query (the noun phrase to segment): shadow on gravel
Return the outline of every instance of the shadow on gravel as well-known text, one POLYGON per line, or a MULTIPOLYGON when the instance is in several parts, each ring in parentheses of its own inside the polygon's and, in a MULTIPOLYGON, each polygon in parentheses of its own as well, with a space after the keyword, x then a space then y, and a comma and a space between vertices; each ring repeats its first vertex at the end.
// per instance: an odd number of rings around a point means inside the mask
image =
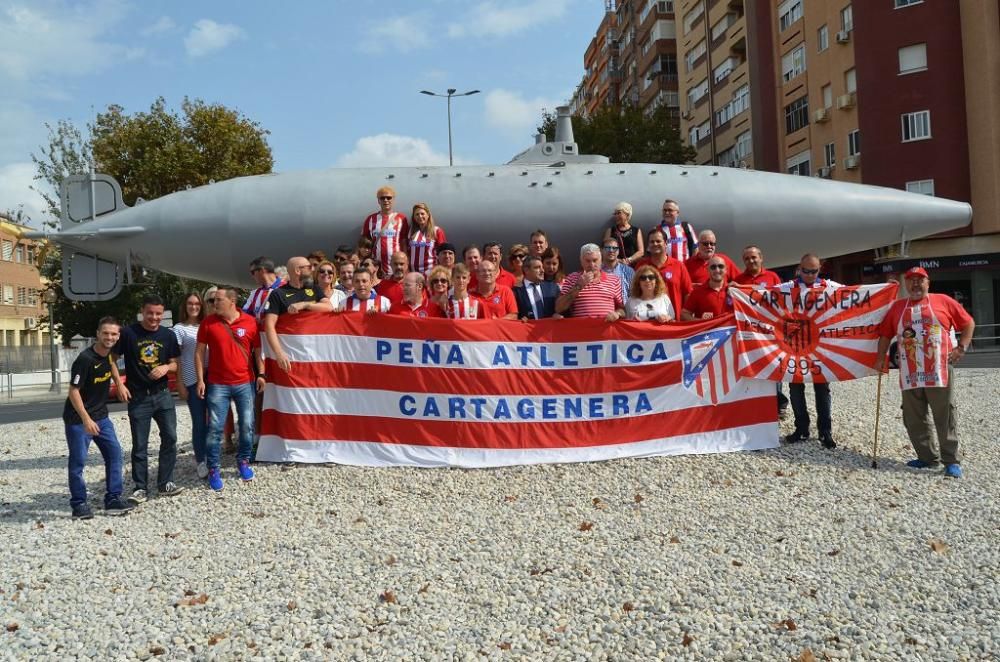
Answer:
POLYGON ((0 460, 0 475, 10 475, 6 472, 13 471, 29 471, 33 470, 66 469, 68 460, 68 455, 63 455, 59 456, 54 456, 23 458, 7 460, 0 460))
MULTIPOLYGON (((32 494, 22 501, 12 501, 0 503, 0 527, 8 524, 45 523, 54 519, 70 516, 69 494, 68 489, 64 492, 52 492, 32 494)), ((89 493, 91 507, 97 512, 102 507, 103 489, 101 488, 98 496, 92 489, 89 493)))
POLYGON ((795 464, 844 469, 852 471, 885 471, 913 473, 911 469, 903 462, 887 457, 878 457, 876 470, 871 467, 872 457, 870 448, 863 453, 853 449, 840 446, 834 449, 825 449, 820 446, 818 441, 812 439, 801 443, 791 444, 783 444, 773 451, 784 459, 795 464))

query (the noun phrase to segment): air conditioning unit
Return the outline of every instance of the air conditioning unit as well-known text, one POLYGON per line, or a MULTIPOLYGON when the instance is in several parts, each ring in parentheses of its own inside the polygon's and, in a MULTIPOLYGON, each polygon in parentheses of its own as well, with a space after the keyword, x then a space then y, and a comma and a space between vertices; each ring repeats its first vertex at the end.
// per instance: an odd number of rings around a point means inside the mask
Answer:
POLYGON ((850 156, 844 159, 844 165, 845 169, 851 170, 856 169, 860 166, 861 162, 861 154, 850 156))
POLYGON ((37 318, 32 317, 24 318, 24 329, 34 329, 37 325, 37 318))
POLYGON ((816 110, 814 114, 814 119, 815 123, 821 123, 825 122, 829 120, 829 113, 827 108, 821 108, 823 109, 816 110))
POLYGON ((852 93, 845 94, 837 97, 836 104, 838 109, 848 109, 854 107, 856 103, 856 93, 852 92, 852 93))
POLYGON ((841 30, 836 33, 836 39, 837 43, 844 44, 850 42, 850 31, 845 30, 841 30))
POLYGON ((816 172, 815 176, 820 178, 831 179, 832 168, 828 166, 819 168, 816 172))

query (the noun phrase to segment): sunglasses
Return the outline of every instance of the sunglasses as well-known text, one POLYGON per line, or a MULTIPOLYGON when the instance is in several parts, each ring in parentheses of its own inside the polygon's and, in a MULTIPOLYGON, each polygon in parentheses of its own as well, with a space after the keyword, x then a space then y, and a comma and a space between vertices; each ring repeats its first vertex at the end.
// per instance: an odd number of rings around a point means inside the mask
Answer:
POLYGON ((608 252, 612 252, 620 250, 618 246, 603 246, 603 250, 608 252))
POLYGON ((726 265, 722 264, 717 264, 715 265, 709 265, 708 269, 713 271, 720 270, 724 270, 726 269, 726 265))
POLYGON ((449 279, 445 278, 436 278, 430 280, 431 285, 432 284, 445 284, 449 283, 449 279))
POLYGON ((523 260, 526 256, 526 254, 518 253, 514 254, 511 254, 510 257, 511 260, 523 260))
POLYGON ((814 275, 818 274, 820 270, 818 269, 810 269, 800 268, 800 272, 805 275, 814 275))
POLYGON ((374 267, 376 265, 372 262, 364 262, 360 264, 362 267, 367 269, 370 268, 374 267))
POLYGON ((655 275, 647 274, 648 275, 643 275, 639 277, 640 282, 641 281, 653 281, 657 280, 655 275))
POLYGON ((716 246, 716 242, 702 241, 699 243, 703 246, 716 246))
POLYGON ((215 298, 208 298, 207 300, 206 298, 206 303, 210 304, 214 304, 216 300, 215 298))
POLYGON ((335 272, 333 270, 325 269, 321 269, 317 272, 322 275, 334 275, 335 272))
POLYGON ((393 196, 379 196, 378 199, 379 201, 383 201, 392 200, 393 198, 393 196))

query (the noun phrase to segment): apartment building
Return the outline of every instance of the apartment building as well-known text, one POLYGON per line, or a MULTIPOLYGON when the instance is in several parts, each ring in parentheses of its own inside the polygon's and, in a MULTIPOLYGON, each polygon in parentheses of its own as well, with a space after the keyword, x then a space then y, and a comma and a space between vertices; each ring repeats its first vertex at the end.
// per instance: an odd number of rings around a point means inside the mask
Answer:
POLYGON ((589 115, 602 106, 632 104, 651 112, 662 105, 672 110, 672 121, 677 122, 679 117, 679 106, 676 28, 674 18, 675 0, 606 0, 604 16, 584 56, 585 75, 570 104, 576 114, 589 115))
POLYGON ((41 247, 41 243, 21 238, 22 233, 30 228, 0 218, 0 346, 34 346, 47 345, 49 341, 48 328, 43 331, 39 322, 45 311, 40 292, 44 287, 36 263, 41 247))

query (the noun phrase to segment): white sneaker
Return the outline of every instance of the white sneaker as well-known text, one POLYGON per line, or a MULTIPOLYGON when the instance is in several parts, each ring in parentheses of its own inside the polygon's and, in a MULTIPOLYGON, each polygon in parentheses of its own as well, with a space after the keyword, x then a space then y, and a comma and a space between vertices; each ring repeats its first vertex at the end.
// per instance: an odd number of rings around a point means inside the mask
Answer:
POLYGON ((198 462, 197 469, 197 476, 201 479, 207 478, 209 470, 206 461, 198 462))

